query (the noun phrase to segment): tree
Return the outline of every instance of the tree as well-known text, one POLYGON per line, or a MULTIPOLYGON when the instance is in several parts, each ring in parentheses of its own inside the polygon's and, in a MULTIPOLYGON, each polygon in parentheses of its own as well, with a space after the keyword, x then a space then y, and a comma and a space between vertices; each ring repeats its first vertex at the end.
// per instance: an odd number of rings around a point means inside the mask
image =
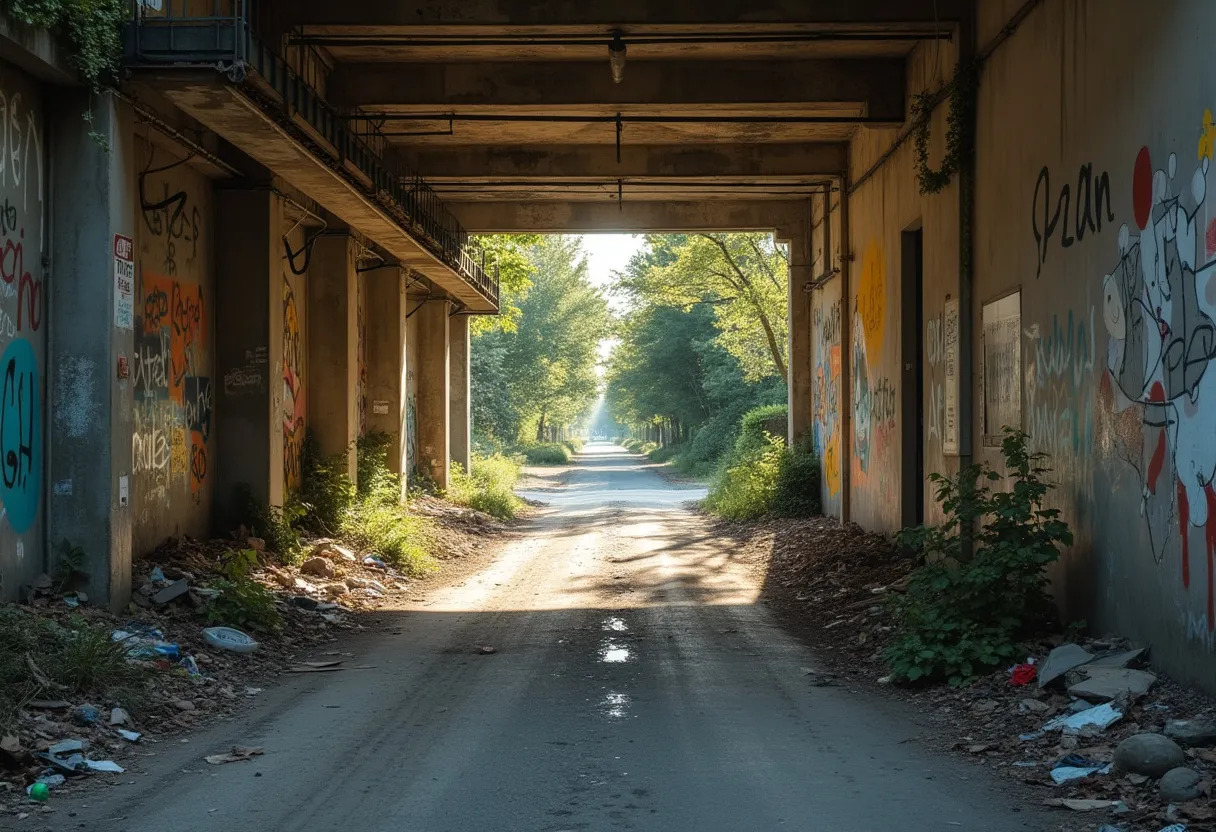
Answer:
POLYGON ((628 269, 619 276, 618 284, 633 300, 688 309, 697 304, 709 304, 714 307, 718 343, 736 358, 750 382, 773 374, 787 381, 786 359, 788 292, 787 282, 788 268, 784 252, 775 243, 771 235, 755 233, 716 233, 688 235, 647 235, 648 250, 634 257, 628 269))

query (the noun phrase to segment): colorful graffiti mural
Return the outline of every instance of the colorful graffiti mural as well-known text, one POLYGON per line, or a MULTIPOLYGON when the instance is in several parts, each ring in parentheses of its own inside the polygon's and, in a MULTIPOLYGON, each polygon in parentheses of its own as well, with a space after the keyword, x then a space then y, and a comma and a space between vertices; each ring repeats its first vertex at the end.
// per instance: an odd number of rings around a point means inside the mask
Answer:
POLYGON ((306 407, 304 375, 304 348, 300 313, 291 283, 285 276, 283 282, 283 349, 282 370, 283 392, 283 453, 285 484, 288 489, 298 489, 302 480, 302 458, 306 424, 306 407))
POLYGON ((1216 222, 1203 225, 1213 148, 1210 112, 1206 114, 1199 144, 1199 160, 1186 189, 1175 187, 1179 159, 1171 152, 1163 168, 1155 168, 1148 148, 1141 149, 1133 165, 1133 211, 1138 237, 1124 224, 1118 235, 1118 259, 1113 270, 1103 277, 1103 318, 1109 338, 1100 392, 1103 416, 1113 448, 1137 474, 1141 484, 1141 509, 1154 557, 1161 563, 1176 533, 1179 539, 1182 584, 1191 586, 1190 529, 1202 529, 1207 553, 1206 610, 1208 632, 1216 630, 1216 598, 1213 573, 1216 551, 1216 379, 1216 280, 1216 222))
POLYGON ((841 304, 838 299, 825 307, 817 306, 814 313, 812 327, 816 360, 814 371, 812 397, 812 436, 815 449, 823 465, 824 482, 829 496, 834 497, 840 493, 842 478, 840 467, 840 427, 839 396, 841 377, 840 313, 841 304))
POLYGON ((367 351, 366 337, 367 333, 365 298, 365 282, 359 278, 357 285, 357 394, 358 420, 358 433, 361 437, 367 430, 368 404, 368 374, 366 357, 367 351))

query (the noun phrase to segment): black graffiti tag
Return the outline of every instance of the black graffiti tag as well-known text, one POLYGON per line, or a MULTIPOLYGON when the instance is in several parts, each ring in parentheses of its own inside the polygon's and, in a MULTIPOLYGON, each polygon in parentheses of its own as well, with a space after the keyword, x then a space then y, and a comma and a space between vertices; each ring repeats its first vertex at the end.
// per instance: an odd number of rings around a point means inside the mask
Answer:
POLYGON ((1079 168, 1076 190, 1076 201, 1070 232, 1069 217, 1073 194, 1069 184, 1065 183, 1056 197, 1053 208, 1049 169, 1046 165, 1041 169, 1035 187, 1032 205, 1032 229, 1036 247, 1036 277, 1040 276, 1046 259, 1051 239, 1059 228, 1061 248, 1067 248, 1084 239, 1087 232, 1100 233, 1104 222, 1111 224, 1115 218, 1112 210, 1109 174, 1103 170, 1095 179, 1092 163, 1083 165, 1079 168))

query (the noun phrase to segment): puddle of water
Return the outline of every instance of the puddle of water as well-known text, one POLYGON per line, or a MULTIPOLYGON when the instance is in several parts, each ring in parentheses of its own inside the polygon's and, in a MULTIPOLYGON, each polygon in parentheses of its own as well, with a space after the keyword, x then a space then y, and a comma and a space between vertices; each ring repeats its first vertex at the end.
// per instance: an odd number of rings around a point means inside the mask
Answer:
POLYGON ((622 719, 627 715, 630 699, 628 695, 621 693, 608 693, 600 703, 600 708, 607 717, 611 719, 622 719))
POLYGON ((602 629, 610 631, 621 632, 627 631, 628 627, 624 620, 618 617, 611 617, 604 620, 602 624, 602 629))
POLYGON ((623 663, 629 661, 631 657, 631 651, 628 646, 611 640, 606 640, 600 645, 599 656, 601 661, 607 663, 623 663))

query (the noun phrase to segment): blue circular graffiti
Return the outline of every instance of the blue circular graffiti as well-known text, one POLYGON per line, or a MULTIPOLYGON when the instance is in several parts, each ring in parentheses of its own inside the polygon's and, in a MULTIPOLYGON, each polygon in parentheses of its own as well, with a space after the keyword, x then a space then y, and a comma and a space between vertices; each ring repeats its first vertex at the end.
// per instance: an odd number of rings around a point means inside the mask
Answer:
POLYGON ((36 355, 28 340, 18 339, 11 342, 0 358, 0 468, 0 493, 8 521, 16 532, 23 533, 33 525, 37 515, 41 493, 42 459, 41 420, 41 389, 36 355))

